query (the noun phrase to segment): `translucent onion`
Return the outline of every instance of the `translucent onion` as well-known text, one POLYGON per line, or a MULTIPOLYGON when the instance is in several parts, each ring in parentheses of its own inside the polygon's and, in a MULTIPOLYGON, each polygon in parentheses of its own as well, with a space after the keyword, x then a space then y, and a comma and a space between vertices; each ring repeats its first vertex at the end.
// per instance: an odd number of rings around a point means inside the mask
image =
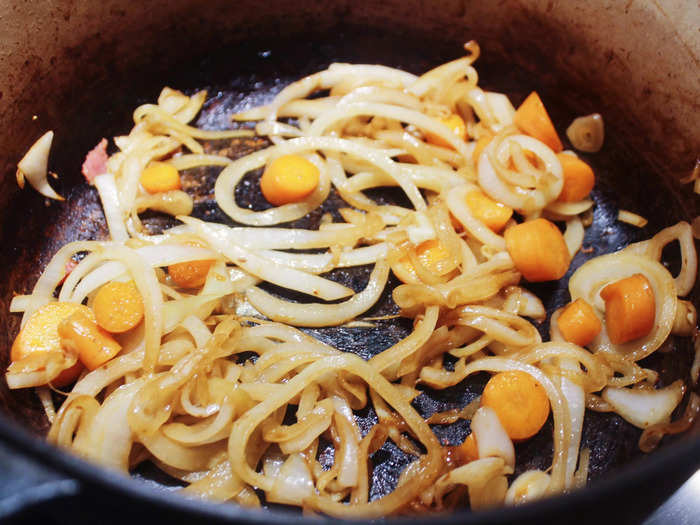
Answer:
POLYGON ((505 496, 505 503, 515 505, 524 503, 538 499, 546 495, 550 480, 550 476, 546 473, 539 470, 528 470, 519 475, 511 484, 505 496))
POLYGON ((612 406, 615 411, 631 424, 643 429, 661 423, 667 422, 673 412, 680 402, 685 392, 685 386, 680 379, 668 386, 659 390, 649 389, 607 388, 602 393, 603 399, 612 406))
POLYGON ((494 150, 494 140, 489 144, 481 155, 478 165, 478 177, 479 183, 484 192, 494 199, 524 213, 530 213, 540 210, 558 197, 563 186, 563 177, 561 165, 555 154, 543 143, 531 137, 524 135, 513 135, 505 138, 499 145, 498 150, 494 150), (514 186, 501 179, 491 162, 491 155, 501 163, 505 163, 509 145, 512 141, 523 149, 533 152, 544 164, 544 171, 551 176, 551 180, 545 181, 532 189, 520 186, 514 186))
POLYGON ((336 300, 353 294, 352 290, 344 286, 324 278, 311 274, 299 271, 289 267, 276 264, 260 256, 237 245, 225 243, 207 223, 187 217, 182 217, 183 222, 195 226, 204 239, 216 250, 248 273, 268 282, 326 300, 336 300))
POLYGON ((566 130, 566 134, 574 147, 580 151, 591 152, 596 152, 600 150, 604 141, 604 125, 602 115, 595 113, 586 116, 578 117, 574 120, 566 130))
POLYGON ((30 148, 18 164, 17 179, 19 186, 23 189, 25 177, 29 181, 32 187, 41 194, 48 198, 59 200, 65 200, 62 196, 58 195, 49 184, 47 179, 48 171, 48 160, 51 146, 54 134, 53 131, 48 131, 37 140, 30 148))
POLYGON ((389 273, 389 267, 385 260, 379 259, 375 265, 367 285, 363 291, 356 294, 345 302, 337 304, 307 303, 294 303, 277 298, 257 287, 252 288, 245 294, 248 301, 262 314, 275 321, 297 326, 313 327, 334 326, 347 322, 371 308, 379 298, 386 284, 389 273))
POLYGON ((649 221, 642 216, 627 210, 620 209, 618 212, 618 221, 622 222, 641 228, 643 228, 649 221))
POLYGON ((512 441, 508 436, 499 419, 497 414, 493 409, 484 406, 478 409, 474 415, 471 422, 471 428, 475 435, 478 448, 479 458, 496 457, 502 458, 506 465, 512 469, 515 465, 515 453, 512 441))

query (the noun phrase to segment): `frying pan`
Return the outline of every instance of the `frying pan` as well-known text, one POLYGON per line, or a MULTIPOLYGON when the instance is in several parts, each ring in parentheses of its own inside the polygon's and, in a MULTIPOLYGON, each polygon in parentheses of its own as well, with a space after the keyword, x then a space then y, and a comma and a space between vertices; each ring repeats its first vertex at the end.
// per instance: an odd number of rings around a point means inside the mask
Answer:
MULTIPOLYGON (((691 168, 700 143, 697 115, 700 6, 695 2, 649 3, 594 1, 585 4, 506 0, 500 2, 391 0, 359 2, 225 1, 196 2, 155 0, 142 5, 111 0, 91 4, 71 1, 0 4, 0 122, 0 180, 1 300, 6 306, 14 293, 27 293, 52 254, 65 242, 106 235, 96 193, 80 182, 79 167, 84 155, 99 139, 129 131, 131 110, 138 104, 154 100, 163 84, 187 91, 207 87, 211 96, 197 122, 212 129, 227 126, 230 112, 266 102, 289 81, 338 61, 381 63, 419 73, 459 55, 462 43, 473 38, 482 45, 482 57, 477 64, 483 87, 508 93, 516 105, 534 88, 543 95, 558 130, 564 129, 574 116, 599 111, 606 117, 606 141, 601 153, 586 157, 597 173, 595 218, 583 244, 594 252, 576 256, 573 268, 584 260, 652 235, 662 227, 698 216, 698 201, 677 180, 691 168), (47 128, 57 131, 50 167, 61 176, 54 184, 68 202, 48 205, 38 195, 16 188, 13 166, 29 145, 47 128), (634 210, 649 218, 649 226, 641 230, 615 222, 618 208, 634 210)), ((136 473, 141 483, 86 463, 41 441, 48 425, 32 392, 9 392, 0 380, 0 438, 13 449, 16 461, 28 461, 27 475, 37 463, 52 470, 26 482, 35 487, 17 500, 15 517, 41 515, 110 522, 149 517, 180 522, 198 519, 216 522, 275 523, 309 522, 299 514, 278 508, 261 511, 190 501, 168 493, 173 482, 145 466, 136 473)), ((700 439, 695 431, 663 442, 659 450, 647 456, 638 451, 639 432, 616 415, 588 413, 582 443, 593 451, 588 489, 515 508, 429 518, 441 523, 539 523, 557 518, 571 522, 634 522, 654 508, 700 466, 700 439)), ((407 334, 405 323, 383 322, 374 329, 312 330, 317 337, 367 358, 407 334)), ((414 404, 423 415, 465 404, 483 389, 484 377, 477 377, 442 392, 425 391, 414 404)), ((390 492, 408 459, 389 443, 373 457, 372 497, 390 492)), ((213 170, 201 169, 186 173, 186 186, 195 196, 195 215, 212 220, 228 220, 212 203, 213 170)), ((662 382, 687 377, 692 355, 689 343, 678 340, 671 352, 655 355, 646 364, 660 370, 662 382)), ((551 424, 517 449, 518 469, 547 467, 551 457, 551 424)), ((4 370, 20 319, 0 308, 0 367, 4 370)), ((568 301, 565 278, 561 283, 532 286, 550 311, 568 301)), ((265 142, 208 143, 207 148, 240 157, 265 142)), ((254 175, 237 192, 238 203, 261 207, 254 175)), ((337 272, 333 277, 359 290, 367 279, 367 269, 337 272)), ((468 427, 459 424, 434 430, 445 443, 460 443, 468 427)), ((145 221, 154 230, 168 226, 169 219, 151 214, 145 221)), ((387 293, 373 312, 386 313, 394 308, 387 293)), ((371 425, 374 413, 369 409, 359 415, 362 425, 371 425)), ((321 214, 311 215, 298 224, 312 228, 321 214)), ((678 262, 670 252, 668 262, 672 271, 678 262)), ((691 298, 697 305, 700 289, 696 286, 691 298)), ((374 196, 381 199, 395 198, 388 192, 374 196)))

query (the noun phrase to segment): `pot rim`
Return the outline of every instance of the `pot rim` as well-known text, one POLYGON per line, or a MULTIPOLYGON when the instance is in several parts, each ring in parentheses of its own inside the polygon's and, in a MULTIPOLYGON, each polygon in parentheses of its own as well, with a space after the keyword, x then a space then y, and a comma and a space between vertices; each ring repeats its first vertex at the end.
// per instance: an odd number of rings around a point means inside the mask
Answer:
MULTIPOLYGON (((60 449, 31 433, 4 415, 0 413, 0 441, 33 460, 73 477, 82 482, 95 483, 101 487, 169 511, 196 515, 200 518, 249 524, 289 523, 293 524, 328 523, 346 520, 324 517, 321 522, 318 517, 307 518, 299 514, 273 509, 258 510, 231 503, 216 503, 177 495, 100 466, 60 449)), ((590 486, 569 493, 554 496, 515 507, 502 507, 474 512, 467 510, 444 515, 389 518, 384 521, 390 524, 423 523, 443 524, 510 523, 520 520, 543 519, 548 515, 563 511, 567 507, 575 508, 588 504, 593 505, 607 494, 616 493, 619 488, 639 485, 668 471, 687 472, 687 480, 700 465, 700 436, 689 436, 652 453, 641 460, 631 462, 590 486)), ((348 520, 347 523, 360 523, 364 520, 348 520)))

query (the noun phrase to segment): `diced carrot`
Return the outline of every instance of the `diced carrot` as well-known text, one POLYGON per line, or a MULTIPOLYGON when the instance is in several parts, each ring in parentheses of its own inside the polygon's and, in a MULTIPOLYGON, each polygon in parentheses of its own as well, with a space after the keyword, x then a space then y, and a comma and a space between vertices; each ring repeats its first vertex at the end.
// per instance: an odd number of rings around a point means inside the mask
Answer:
MULTIPOLYGON (((458 114, 452 114, 447 117, 441 119, 438 121, 446 126, 458 137, 462 140, 466 140, 467 132, 466 125, 463 119, 458 114)), ((435 145, 447 148, 452 148, 452 146, 442 137, 431 132, 425 132, 425 137, 428 142, 435 145)))
MULTIPOLYGON (((441 243, 437 239, 432 239, 422 243, 415 248, 416 254, 421 263, 431 272, 439 276, 444 275, 455 269, 454 263, 450 260, 449 253, 441 243)), ((405 256, 394 265, 393 270, 399 279, 406 283, 416 282, 418 278, 415 269, 408 256, 405 256)))
POLYGON ((91 310, 85 306, 77 303, 57 302, 52 302, 41 307, 32 314, 23 328, 17 336, 11 348, 11 361, 18 361, 30 354, 42 352, 61 352, 62 348, 58 328, 59 323, 77 311, 82 311, 86 315, 94 317, 91 310))
POLYGON ((133 281, 125 282, 115 282, 103 285, 95 296, 93 305, 96 321, 103 329, 113 333, 120 333, 130 330, 140 323, 144 316, 144 306, 142 297, 133 281))
POLYGON ((81 362, 90 370, 94 370, 111 359, 121 351, 121 347, 118 342, 113 339, 111 335, 102 329, 91 319, 81 311, 77 311, 59 324, 58 329, 62 344, 67 348, 71 349, 77 353, 81 362))
POLYGON ((602 330, 602 323, 589 303, 583 299, 580 298, 566 306, 558 317, 557 324, 560 331, 565 340, 581 346, 589 344, 602 330))
POLYGON ((488 382, 482 394, 481 404, 491 408, 496 412, 502 425, 511 439, 516 440, 523 440, 534 436, 542 427, 549 416, 550 406, 546 391, 530 374, 519 370, 496 373, 488 382))
POLYGON ((486 148, 493 138, 493 135, 487 133, 478 139, 472 154, 472 158, 474 166, 477 167, 478 165, 479 159, 485 148, 486 148))
POLYGON ((480 191, 472 191, 466 194, 466 202, 474 216, 485 224, 489 228, 495 232, 500 232, 513 215, 513 209, 503 204, 492 199, 480 191))
POLYGON ((594 173, 588 164, 584 162, 580 159, 570 154, 560 153, 557 156, 562 166, 564 182, 562 190, 558 198, 560 202, 574 202, 579 201, 587 196, 593 188, 595 183, 595 178, 594 173))
POLYGON ((611 341, 615 344, 621 344, 637 339, 646 335, 652 330, 655 320, 655 296, 650 282, 643 274, 639 273, 610 284, 601 290, 600 294, 605 302, 605 316, 607 333, 611 341))
POLYGON ((539 282, 560 279, 566 272, 570 264, 570 255, 565 241, 559 229, 551 222, 542 218, 522 223, 506 230, 504 235, 507 249, 517 269, 529 282, 539 282))
POLYGON ((454 450, 458 463, 462 465, 479 459, 477 443, 474 433, 472 431, 466 438, 463 443, 455 447, 454 450))
POLYGON ((184 288, 197 288, 202 286, 206 281, 206 279, 209 271, 215 260, 196 260, 173 264, 168 267, 168 273, 177 286, 184 288))
MULTIPOLYGON (((52 302, 42 307, 32 314, 27 322, 16 338, 11 349, 11 361, 16 362, 22 360, 31 355, 54 353, 64 353, 58 329, 59 324, 66 318, 79 311, 88 316, 93 316, 92 311, 84 305, 74 303, 58 302, 52 302)), ((75 381, 83 369, 83 365, 79 362, 71 367, 62 371, 51 383, 55 386, 60 387, 65 386, 75 381)))
POLYGON ((179 173, 176 168, 168 163, 153 161, 144 169, 140 177, 140 183, 148 193, 157 193, 171 191, 180 189, 181 185, 179 173))
POLYGON ((525 133, 541 141, 551 148, 556 153, 563 151, 563 146, 551 120, 541 99, 537 93, 533 91, 515 112, 514 122, 519 129, 525 133))
POLYGON ((302 201, 312 193, 319 184, 320 176, 318 168, 310 161, 300 155, 286 155, 277 158, 268 164, 260 180, 261 191, 268 202, 276 206, 302 201))

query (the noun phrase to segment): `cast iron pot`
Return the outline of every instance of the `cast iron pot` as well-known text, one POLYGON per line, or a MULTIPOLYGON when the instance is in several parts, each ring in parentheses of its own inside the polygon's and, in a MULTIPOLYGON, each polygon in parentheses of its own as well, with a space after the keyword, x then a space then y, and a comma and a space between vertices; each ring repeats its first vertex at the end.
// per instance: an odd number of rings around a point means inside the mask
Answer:
MULTIPOLYGON (((154 100, 163 84, 185 90, 206 87, 213 98, 199 117, 199 125, 224 127, 228 112, 267 100, 287 82, 337 61, 375 62, 402 67, 417 73, 459 55, 463 42, 476 38, 483 49, 478 66, 483 86, 507 92, 517 104, 533 88, 545 96, 558 129, 563 129, 577 115, 598 111, 606 118, 606 143, 601 153, 588 159, 598 174, 595 221, 585 240, 596 254, 612 251, 629 242, 648 237, 662 227, 698 216, 697 198, 678 182, 693 166, 700 142, 697 115, 700 6, 696 2, 642 3, 609 1, 554 3, 531 0, 488 2, 447 0, 290 2, 156 0, 139 4, 109 0, 97 3, 39 1, 20 5, 0 3, 0 231, 3 275, 0 290, 3 305, 8 305, 13 293, 28 293, 49 257, 65 242, 105 235, 95 192, 80 182, 79 168, 83 155, 101 138, 128 132, 131 110, 139 103, 154 100), (48 205, 35 193, 19 191, 14 180, 15 164, 29 145, 47 128, 57 132, 50 167, 61 176, 55 184, 68 202, 48 205), (640 212, 651 220, 642 231, 615 222, 618 207, 640 212)), ((82 520, 112 522, 143 518, 188 522, 195 520, 249 523, 312 522, 285 509, 254 510, 187 500, 166 491, 169 482, 144 469, 136 481, 87 463, 42 441, 48 425, 32 392, 12 392, 0 381, 0 438, 12 453, 0 455, 4 472, 23 479, 1 518, 43 517, 57 522, 82 520)), ((700 466, 700 439, 695 431, 663 442, 659 450, 645 457, 636 449, 639 432, 616 416, 591 414, 582 439, 594 452, 588 488, 521 507, 473 513, 465 511, 429 519, 442 523, 540 523, 560 518, 572 523, 598 521, 613 523, 636 522, 658 505, 700 466)), ((387 325, 370 334, 319 331, 315 334, 361 356, 380 351, 401 335, 402 326, 387 325)), ((422 413, 465 403, 480 387, 477 380, 442 394, 427 392, 415 404, 422 413)), ((662 380, 687 377, 692 355, 689 345, 679 341, 671 353, 656 356, 653 365, 662 372, 662 380)), ((404 458, 393 450, 376 459, 373 480, 376 496, 391 489, 404 458)), ((517 449, 520 467, 546 466, 551 449, 545 436, 517 449)), ((19 319, 0 308, 0 369, 5 370, 19 319)), ((566 282, 536 288, 550 310, 567 301, 566 282)), ((205 171, 194 214, 216 213, 205 183, 216 175, 205 171)), ((440 437, 451 443, 461 441, 465 428, 446 429, 440 437)), ((363 276, 349 274, 338 277, 353 282, 363 276)), ((154 224, 166 225, 160 216, 147 218, 154 224)), ((698 286, 691 296, 697 305, 698 286)))

